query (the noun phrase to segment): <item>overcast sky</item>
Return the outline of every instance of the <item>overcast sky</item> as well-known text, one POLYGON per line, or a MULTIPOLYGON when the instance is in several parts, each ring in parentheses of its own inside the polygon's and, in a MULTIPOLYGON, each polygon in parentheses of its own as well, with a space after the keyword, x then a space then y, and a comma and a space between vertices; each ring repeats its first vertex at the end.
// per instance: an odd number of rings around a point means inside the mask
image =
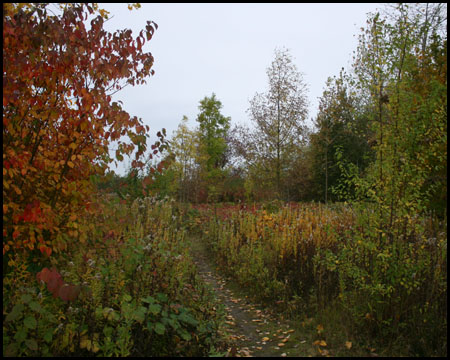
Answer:
MULTIPOLYGON (((150 125, 152 136, 164 127, 170 137, 184 115, 188 116, 191 128, 196 125, 199 101, 214 92, 223 105, 222 114, 231 117, 231 123, 250 123, 247 113, 250 99, 258 92, 266 92, 268 80, 266 70, 273 60, 275 48, 288 47, 298 69, 308 85, 309 119, 317 114, 318 99, 322 94, 328 76, 338 75, 341 68, 350 69, 352 54, 356 49, 360 28, 366 25, 367 13, 383 7, 378 3, 352 4, 256 3, 174 4, 167 3, 159 4, 142 3, 140 9, 129 11, 126 3, 116 4, 100 4, 101 8, 109 11, 112 18, 103 25, 110 32, 120 29, 132 29, 134 38, 145 26, 148 19, 159 25, 152 39, 144 45, 144 49, 151 52, 155 60, 154 65, 155 75, 148 80, 146 85, 128 87, 115 95, 114 100, 123 100, 123 107, 130 115, 142 118, 145 124, 150 125)), ((116 171, 122 175, 129 161, 125 161, 116 171)))

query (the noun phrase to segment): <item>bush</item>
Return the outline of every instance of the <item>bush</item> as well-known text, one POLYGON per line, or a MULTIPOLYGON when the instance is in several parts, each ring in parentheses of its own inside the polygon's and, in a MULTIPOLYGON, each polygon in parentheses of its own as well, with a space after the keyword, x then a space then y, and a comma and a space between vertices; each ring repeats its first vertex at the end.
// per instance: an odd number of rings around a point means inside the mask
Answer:
POLYGON ((20 272, 9 272, 4 279, 4 295, 3 356, 69 356, 75 354, 83 356, 205 356, 215 352, 221 339, 217 333, 223 317, 220 308, 196 276, 194 267, 184 241, 185 232, 179 217, 170 202, 145 199, 135 200, 131 206, 117 203, 112 206, 105 206, 101 218, 85 219, 86 223, 97 224, 83 246, 69 242, 66 254, 49 261, 54 267, 49 272, 54 276, 38 282, 35 274, 19 261, 10 264, 20 272), (61 289, 71 285, 80 289, 76 296, 66 300, 61 289))

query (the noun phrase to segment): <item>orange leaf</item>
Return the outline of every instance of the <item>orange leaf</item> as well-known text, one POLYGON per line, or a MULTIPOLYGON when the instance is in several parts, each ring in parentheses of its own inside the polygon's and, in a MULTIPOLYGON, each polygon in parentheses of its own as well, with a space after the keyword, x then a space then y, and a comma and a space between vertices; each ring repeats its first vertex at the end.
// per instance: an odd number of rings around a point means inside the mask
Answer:
POLYGON ((323 340, 317 340, 315 341, 314 341, 313 345, 326 346, 327 346, 327 343, 323 340))

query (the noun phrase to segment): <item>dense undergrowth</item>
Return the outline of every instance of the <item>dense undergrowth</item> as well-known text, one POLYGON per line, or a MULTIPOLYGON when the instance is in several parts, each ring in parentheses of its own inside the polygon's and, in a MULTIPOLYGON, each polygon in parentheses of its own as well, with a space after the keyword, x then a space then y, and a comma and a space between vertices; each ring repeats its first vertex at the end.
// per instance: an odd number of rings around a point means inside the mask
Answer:
POLYGON ((4 260, 3 303, 3 356, 206 356, 216 354, 223 344, 219 328, 223 318, 222 310, 197 276, 191 259, 188 254, 184 228, 179 211, 171 202, 145 198, 128 202, 102 195, 100 215, 84 219, 84 225, 91 230, 82 242, 66 240, 67 249, 58 255, 54 253, 42 261, 42 253, 17 253, 4 260), (64 294, 63 289, 75 289, 74 293, 64 294), (43 268, 49 269, 46 274, 53 274, 45 279, 43 268))
POLYGON ((3 309, 3 356, 209 356, 223 352, 226 345, 221 329, 224 319, 223 309, 199 279, 188 251, 188 234, 198 236, 208 245, 222 271, 233 278, 259 301, 269 305, 281 315, 295 319, 315 318, 322 328, 320 336, 331 347, 352 339, 357 347, 376 346, 380 355, 444 356, 447 351, 447 222, 417 216, 404 224, 404 231, 393 239, 376 230, 376 218, 371 207, 345 204, 287 204, 274 202, 261 205, 184 205, 148 197, 127 202, 116 197, 102 195, 98 215, 85 218, 80 226, 90 229, 83 241, 75 242, 67 237, 65 251, 45 258, 32 252, 16 253, 4 262, 3 309), (54 278, 42 276, 45 268, 56 274, 54 278), (64 288, 76 289, 76 294, 62 292, 64 288))
POLYGON ((377 230, 376 214, 369 205, 334 204, 327 206, 320 204, 290 204, 273 203, 259 208, 242 206, 198 207, 195 211, 199 216, 196 224, 215 256, 217 262, 225 272, 254 294, 258 299, 277 306, 278 311, 290 317, 314 316, 319 318, 325 329, 327 343, 342 342, 350 336, 361 344, 377 344, 377 353, 386 355, 445 356, 447 352, 447 229, 446 220, 438 221, 428 217, 417 216, 408 219, 394 237, 377 230))

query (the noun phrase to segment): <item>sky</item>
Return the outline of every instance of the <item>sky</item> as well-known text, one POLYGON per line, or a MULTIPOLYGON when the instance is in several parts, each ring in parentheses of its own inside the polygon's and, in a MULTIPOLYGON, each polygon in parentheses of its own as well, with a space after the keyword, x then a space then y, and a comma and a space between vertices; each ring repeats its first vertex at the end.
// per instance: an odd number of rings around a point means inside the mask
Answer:
MULTIPOLYGON (((358 4, 354 3, 337 4, 273 3, 165 3, 159 4, 141 3, 141 9, 129 11, 126 3, 109 4, 100 4, 100 7, 110 12, 110 19, 104 23, 104 29, 111 32, 124 29, 131 29, 135 38, 145 26, 148 19, 159 25, 152 39, 144 45, 144 50, 153 54, 155 75, 147 79, 147 84, 133 87, 129 86, 114 95, 113 99, 123 101, 123 107, 130 115, 140 117, 145 124, 150 126, 151 142, 156 140, 155 134, 164 127, 170 137, 185 114, 189 119, 188 124, 192 129, 195 125, 200 100, 215 93, 223 106, 220 113, 231 118, 231 125, 244 123, 251 126, 251 122, 246 111, 249 107, 249 101, 256 93, 267 92, 268 80, 266 70, 274 59, 275 48, 287 48, 308 87, 309 114, 307 124, 312 127, 311 118, 316 117, 319 100, 328 77, 338 75, 341 67, 350 71, 353 51, 356 51, 360 29, 366 25, 367 13, 382 8, 383 4, 373 3, 358 4)), ((123 175, 130 161, 125 160, 116 168, 113 164, 112 169, 123 175)))

